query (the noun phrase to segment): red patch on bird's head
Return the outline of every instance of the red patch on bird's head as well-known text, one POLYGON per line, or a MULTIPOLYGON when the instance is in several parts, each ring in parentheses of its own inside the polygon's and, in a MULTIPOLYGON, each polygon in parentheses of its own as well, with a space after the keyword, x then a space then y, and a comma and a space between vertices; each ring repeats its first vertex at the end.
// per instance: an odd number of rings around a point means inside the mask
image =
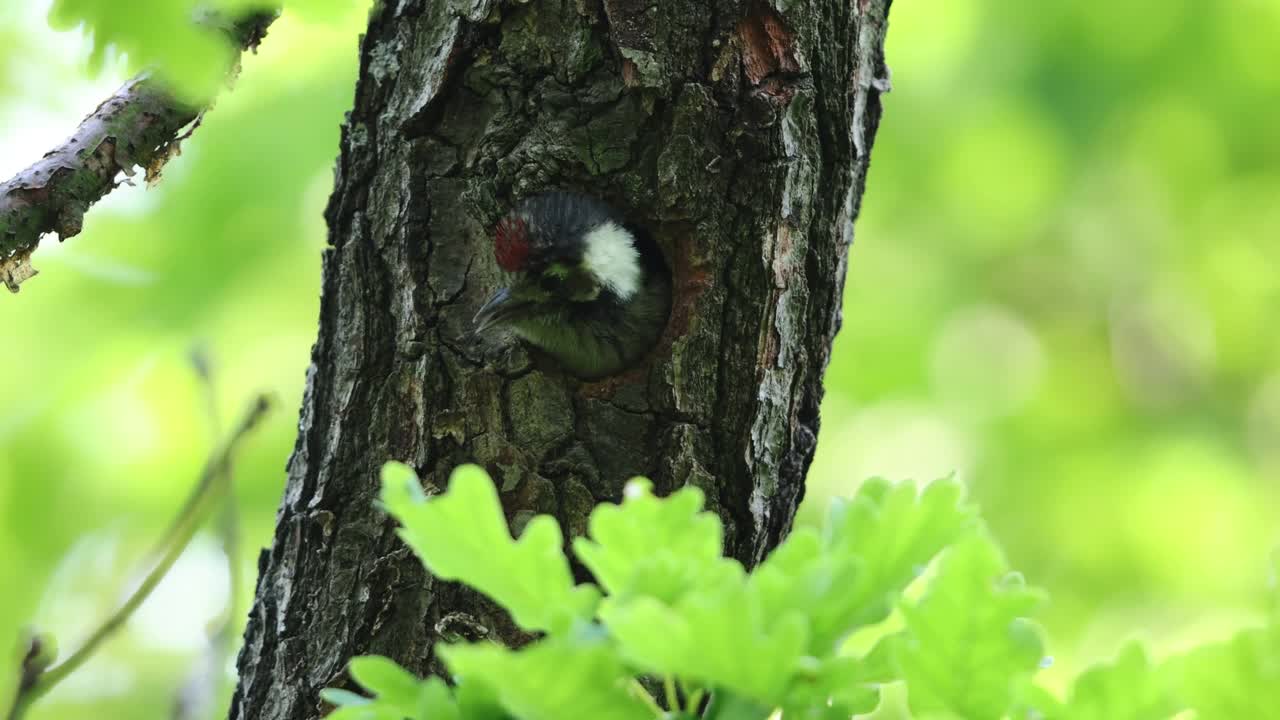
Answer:
POLYGON ((502 269, 508 272, 517 272, 522 268, 530 253, 530 249, 526 221, 519 217, 507 217, 500 221, 495 230, 494 248, 496 261, 502 269))

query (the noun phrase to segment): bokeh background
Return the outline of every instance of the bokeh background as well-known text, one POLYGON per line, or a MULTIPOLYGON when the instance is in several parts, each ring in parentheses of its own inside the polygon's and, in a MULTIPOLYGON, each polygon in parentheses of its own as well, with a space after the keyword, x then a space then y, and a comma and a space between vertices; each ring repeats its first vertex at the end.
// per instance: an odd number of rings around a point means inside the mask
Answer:
MULTIPOLYGON (((1267 554, 1280 540, 1280 39, 1280 4, 1270 0, 999 3, 979 0, 899 0, 893 7, 888 53, 893 75, 850 266, 842 329, 829 372, 822 431, 801 522, 818 522, 828 499, 871 475, 924 481, 954 473, 967 483, 1014 564, 1053 597, 1042 618, 1056 662, 1047 675, 1053 685, 1137 633, 1163 654, 1251 623, 1261 606, 1267 554)), ((43 273, 0 307, 0 640, 29 622, 55 631, 67 650, 112 606, 197 475, 218 423, 229 424, 255 390, 274 392, 278 408, 249 443, 238 466, 236 496, 243 526, 241 610, 249 603, 257 549, 269 541, 317 320, 322 221, 342 114, 351 102, 362 7, 317 20, 286 14, 154 189, 122 188, 88 216, 84 233, 65 244, 45 243, 34 259, 43 273), (211 413, 189 357, 201 347, 212 361, 217 412, 211 413)), ((31 713, 35 719, 166 717, 175 692, 197 663, 229 593, 221 546, 204 534, 120 636, 31 713)), ((48 29, 46 1, 0 3, 0 177, 36 161, 127 76, 123 63, 108 57, 100 73, 87 74, 84 36, 48 29)))

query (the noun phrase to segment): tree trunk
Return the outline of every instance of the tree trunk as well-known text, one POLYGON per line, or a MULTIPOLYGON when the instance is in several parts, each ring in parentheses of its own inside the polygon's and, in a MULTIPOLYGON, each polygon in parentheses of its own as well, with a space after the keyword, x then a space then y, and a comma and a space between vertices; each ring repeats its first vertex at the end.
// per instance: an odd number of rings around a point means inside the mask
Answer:
POLYGON ((342 682, 346 660, 362 653, 383 653, 422 673, 442 671, 432 647, 439 639, 488 637, 512 645, 526 640, 498 609, 464 588, 430 578, 393 533, 394 524, 374 505, 380 464, 394 458, 415 466, 426 485, 441 488, 455 465, 475 461, 493 474, 515 532, 535 513, 553 513, 569 535, 580 534, 595 503, 619 500, 624 482, 638 473, 652 478, 659 494, 687 483, 699 486, 726 524, 726 552, 751 566, 789 530, 815 446, 822 377, 839 320, 843 278, 884 87, 883 39, 889 0, 708 1, 554 0, 499 4, 492 0, 379 2, 363 42, 354 108, 345 126, 328 219, 331 246, 325 254, 320 324, 295 448, 272 548, 263 554, 231 716, 257 720, 318 717, 317 689, 342 682), (640 366, 602 382, 578 382, 520 348, 498 355, 470 340, 471 316, 501 280, 492 255, 491 226, 519 198, 552 187, 600 196, 654 235, 672 268, 675 285, 671 322, 659 346, 640 366))

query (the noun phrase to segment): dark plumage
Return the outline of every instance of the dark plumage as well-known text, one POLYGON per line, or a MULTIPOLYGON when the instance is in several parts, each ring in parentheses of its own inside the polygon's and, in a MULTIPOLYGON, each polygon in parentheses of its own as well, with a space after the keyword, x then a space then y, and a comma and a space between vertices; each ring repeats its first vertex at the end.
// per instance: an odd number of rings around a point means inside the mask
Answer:
POLYGON ((559 362, 567 371, 584 378, 597 378, 615 373, 634 363, 655 344, 667 322, 671 300, 671 278, 657 246, 630 227, 608 206, 593 198, 565 192, 552 192, 525 199, 495 228, 495 257, 500 267, 510 275, 510 283, 492 295, 474 318, 478 333, 502 326, 559 362))

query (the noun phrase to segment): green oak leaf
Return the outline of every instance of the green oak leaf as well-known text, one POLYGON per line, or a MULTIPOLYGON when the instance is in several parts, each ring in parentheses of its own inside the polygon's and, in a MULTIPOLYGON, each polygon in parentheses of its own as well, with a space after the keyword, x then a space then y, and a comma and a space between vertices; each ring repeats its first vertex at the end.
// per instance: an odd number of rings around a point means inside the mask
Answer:
POLYGON ((341 689, 325 689, 321 691, 321 698, 338 708, 327 717, 333 720, 403 720, 408 717, 414 720, 463 720, 464 715, 460 712, 448 687, 437 677, 421 681, 389 659, 378 656, 366 656, 353 659, 350 672, 358 683, 374 696, 369 698, 341 689))
POLYGON ((1043 601, 1043 593, 1026 587, 1020 575, 1009 573, 1005 560, 992 539, 985 532, 972 535, 949 549, 942 558, 935 576, 921 599, 899 604, 908 630, 894 645, 894 659, 907 686, 910 707, 917 716, 946 711, 970 720, 998 720, 1009 709, 1019 682, 1036 670, 1044 654, 1039 629, 1025 617, 1043 601))
POLYGON ((493 688, 478 680, 469 680, 456 677, 455 695, 462 719, 467 720, 510 720, 514 717, 504 709, 500 703, 497 693, 493 688))
MULTIPOLYGON (((356 695, 327 689, 321 691, 321 697, 330 704, 341 705, 338 709, 326 716, 327 720, 403 720, 407 717, 396 708, 370 701, 363 703, 357 703, 354 699, 360 697, 356 695), (342 700, 349 695, 353 700, 342 700)), ((416 716, 413 720, 419 720, 416 716)))
POLYGON ((1167 720, 1179 710, 1141 644, 1131 643, 1124 648, 1113 662, 1090 668, 1075 679, 1066 701, 1060 710, 1042 713, 1045 718, 1068 720, 1167 720))
POLYGON ((1202 646, 1169 663, 1168 670, 1176 693, 1191 708, 1195 710, 1198 720, 1236 720, 1242 718, 1253 720, 1280 720, 1280 627, 1273 624, 1267 627, 1242 631, 1229 641, 1202 646))
POLYGON ((687 486, 663 499, 653 497, 648 481, 636 479, 628 483, 622 505, 605 504, 597 507, 589 519, 589 538, 577 538, 573 543, 574 552, 611 596, 647 595, 664 602, 672 602, 693 588, 719 585, 742 572, 739 564, 722 556, 722 529, 720 520, 715 514, 702 512, 703 496, 699 489, 687 486))
POLYGON ((401 522, 400 536, 415 551, 430 571, 442 579, 460 581, 476 588, 506 608, 517 623, 530 630, 563 631, 576 619, 590 619, 600 596, 592 585, 575 586, 563 548, 562 532, 554 518, 540 515, 529 522, 518 541, 512 539, 495 488, 484 470, 472 465, 460 466, 452 475, 446 493, 427 499, 413 470, 400 463, 388 463, 383 467, 381 500, 386 509, 401 522))
POLYGON ((671 606, 649 596, 605 599, 600 608, 600 617, 618 642, 620 651, 627 660, 649 673, 674 675, 712 687, 728 689, 740 696, 775 706, 782 704, 787 686, 798 667, 807 642, 807 622, 798 611, 779 615, 766 615, 758 596, 747 588, 740 570, 738 577, 717 587, 688 592, 671 606))
POLYGON ((1164 669, 1167 678, 1177 694, 1197 715, 1198 720, 1232 720, 1240 717, 1255 720, 1280 720, 1280 549, 1272 554, 1270 605, 1267 622, 1262 627, 1240 631, 1229 641, 1204 645, 1168 662, 1164 669))
POLYGON ((809 618, 811 630, 808 652, 817 656, 831 652, 838 639, 852 630, 854 617, 866 611, 865 593, 856 594, 863 565, 862 558, 845 546, 835 548, 825 547, 820 534, 812 528, 798 528, 749 576, 748 585, 758 595, 767 615, 778 615, 787 612, 801 612, 809 618))
POLYGON ((398 707, 411 710, 416 706, 421 684, 418 678, 390 659, 380 656, 365 656, 352 659, 349 665, 349 672, 353 679, 383 702, 398 707))
POLYGON ((817 657, 830 652, 854 629, 885 619, 896 597, 944 547, 975 528, 975 510, 961 503, 962 487, 953 481, 935 481, 919 492, 913 482, 894 485, 873 479, 864 484, 854 499, 834 504, 824 533, 808 528, 798 528, 752 573, 749 583, 760 594, 769 614, 797 610, 809 617, 811 625, 809 652, 817 657))
POLYGON ((853 499, 833 501, 825 529, 824 547, 830 557, 856 559, 858 566, 850 586, 814 597, 810 602, 822 606, 822 624, 814 628, 815 643, 837 643, 850 630, 884 620, 905 587, 918 576, 940 551, 974 532, 977 525, 975 508, 963 502, 963 486, 954 480, 934 481, 921 489, 909 482, 894 484, 876 477, 863 484, 853 499))
POLYGON ((499 706, 495 693, 478 680, 460 684, 455 692, 438 677, 420 680, 391 660, 380 656, 364 656, 353 659, 350 664, 350 674, 372 697, 367 697, 346 690, 329 688, 321 691, 321 698, 338 708, 327 717, 331 720, 490 720, 510 720, 511 716, 499 706))
POLYGON ((632 679, 607 638, 582 636, 573 638, 551 637, 518 651, 514 651, 492 644, 450 645, 439 650, 449 668, 465 683, 478 681, 493 690, 500 704, 520 720, 563 720, 567 718, 590 718, 594 720, 653 720, 651 707, 636 694, 642 690, 631 688, 632 679))
POLYGON ((839 708, 846 719, 850 716, 870 713, 880 704, 880 684, 885 681, 877 667, 877 659, 845 656, 824 659, 806 658, 801 663, 802 669, 791 685, 783 706, 785 718, 825 718, 830 708, 839 708))
POLYGON ((704 716, 704 720, 765 720, 771 717, 773 708, 725 690, 718 690, 713 693, 704 716))

